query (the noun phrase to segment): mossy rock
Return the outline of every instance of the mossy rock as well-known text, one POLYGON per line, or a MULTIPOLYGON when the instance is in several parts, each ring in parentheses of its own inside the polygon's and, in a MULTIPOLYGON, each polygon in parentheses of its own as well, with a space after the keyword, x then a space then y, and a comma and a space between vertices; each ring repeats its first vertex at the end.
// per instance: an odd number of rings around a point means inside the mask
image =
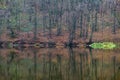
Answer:
POLYGON ((9 43, 8 46, 8 48, 13 48, 13 43, 9 43))
POLYGON ((112 49, 116 48, 116 44, 115 44, 111 42, 103 42, 99 43, 94 43, 89 46, 95 49, 112 49))
POLYGON ((40 44, 39 43, 35 43, 33 46, 36 48, 39 48, 40 46, 40 44))

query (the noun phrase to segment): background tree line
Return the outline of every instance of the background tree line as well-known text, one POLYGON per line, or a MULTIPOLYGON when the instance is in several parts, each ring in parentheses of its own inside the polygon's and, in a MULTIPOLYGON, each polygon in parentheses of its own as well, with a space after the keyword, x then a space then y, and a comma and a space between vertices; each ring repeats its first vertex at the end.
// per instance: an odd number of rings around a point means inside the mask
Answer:
POLYGON ((52 35, 55 34, 56 36, 60 36, 64 35, 63 32, 64 30, 69 33, 68 42, 70 43, 74 42, 73 41, 76 37, 89 39, 90 43, 92 40, 93 34, 94 32, 98 32, 102 30, 107 27, 109 27, 105 25, 109 25, 110 28, 112 33, 114 34, 118 33, 115 31, 120 28, 120 1, 118 0, 0 0, 0 32, 1 36, 5 32, 12 38, 19 37, 19 34, 22 32, 28 32, 26 33, 33 32, 34 36, 34 37, 32 38, 36 40, 38 36, 38 33, 43 33, 44 35, 43 34, 44 37, 49 36, 49 38, 52 38, 52 35), (112 19, 111 22, 106 23, 104 22, 104 18, 106 15, 110 15, 108 16, 112 19), (79 36, 76 36, 76 32, 78 31, 79 32, 79 36), (56 31, 56 33, 53 32, 53 29, 57 30, 56 31))

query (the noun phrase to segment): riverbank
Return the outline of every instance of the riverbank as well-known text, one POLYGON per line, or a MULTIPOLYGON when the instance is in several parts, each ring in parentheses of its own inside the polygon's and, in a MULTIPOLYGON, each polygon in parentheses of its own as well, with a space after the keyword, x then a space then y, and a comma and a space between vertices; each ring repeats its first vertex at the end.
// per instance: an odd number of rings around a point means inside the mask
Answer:
MULTIPOLYGON (((52 34, 50 38, 47 32, 44 34, 43 35, 42 31, 39 31, 38 35, 37 33, 37 38, 36 40, 33 38, 34 36, 32 32, 26 33, 21 32, 16 38, 11 38, 6 34, 8 33, 4 33, 2 36, 1 34, 1 41, 0 45, 4 45, 3 46, 7 45, 11 43, 16 44, 28 46, 34 46, 49 47, 64 47, 69 46, 68 41, 69 43, 69 35, 68 31, 64 30, 62 30, 62 34, 59 36, 56 35, 56 31, 55 29, 52 30, 52 34)), ((120 30, 119 28, 116 32, 116 34, 111 33, 111 32, 110 28, 105 28, 107 29, 103 29, 105 30, 103 31, 94 32, 93 35, 92 41, 95 42, 112 42, 116 43, 120 42, 120 30)), ((88 37, 79 37, 79 30, 76 30, 76 35, 73 41, 74 42, 69 45, 72 45, 74 47, 83 47, 89 42, 90 34, 88 34, 88 37)), ((91 32, 89 31, 88 31, 89 33, 91 32)))

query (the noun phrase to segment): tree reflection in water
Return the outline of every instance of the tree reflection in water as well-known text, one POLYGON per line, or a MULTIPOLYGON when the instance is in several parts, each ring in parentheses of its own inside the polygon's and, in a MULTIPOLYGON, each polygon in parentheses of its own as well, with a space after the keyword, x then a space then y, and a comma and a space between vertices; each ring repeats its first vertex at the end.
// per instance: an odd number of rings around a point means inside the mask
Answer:
POLYGON ((19 51, 14 51, 8 50, 6 53, 1 50, 0 57, 0 80, 41 80, 118 80, 120 79, 119 74, 120 76, 120 61, 119 59, 120 55, 115 53, 113 50, 111 54, 109 51, 95 50, 89 49, 77 49, 69 48, 62 51, 61 51, 62 49, 58 51, 55 51, 58 49, 44 49, 46 50, 40 49, 35 49, 19 51), (3 53, 5 54, 2 54, 3 53))

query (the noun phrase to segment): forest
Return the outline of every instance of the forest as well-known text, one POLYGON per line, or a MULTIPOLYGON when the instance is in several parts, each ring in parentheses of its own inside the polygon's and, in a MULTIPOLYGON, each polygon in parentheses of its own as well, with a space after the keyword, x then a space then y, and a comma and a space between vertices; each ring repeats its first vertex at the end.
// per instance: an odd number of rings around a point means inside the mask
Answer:
POLYGON ((59 46, 65 45, 69 46, 75 44, 73 45, 78 45, 95 42, 111 41, 113 42, 120 41, 120 0, 0 0, 0 38, 1 44, 9 42, 16 43, 48 43, 50 42, 59 46))
POLYGON ((0 80, 120 80, 120 0, 0 0, 0 80))

